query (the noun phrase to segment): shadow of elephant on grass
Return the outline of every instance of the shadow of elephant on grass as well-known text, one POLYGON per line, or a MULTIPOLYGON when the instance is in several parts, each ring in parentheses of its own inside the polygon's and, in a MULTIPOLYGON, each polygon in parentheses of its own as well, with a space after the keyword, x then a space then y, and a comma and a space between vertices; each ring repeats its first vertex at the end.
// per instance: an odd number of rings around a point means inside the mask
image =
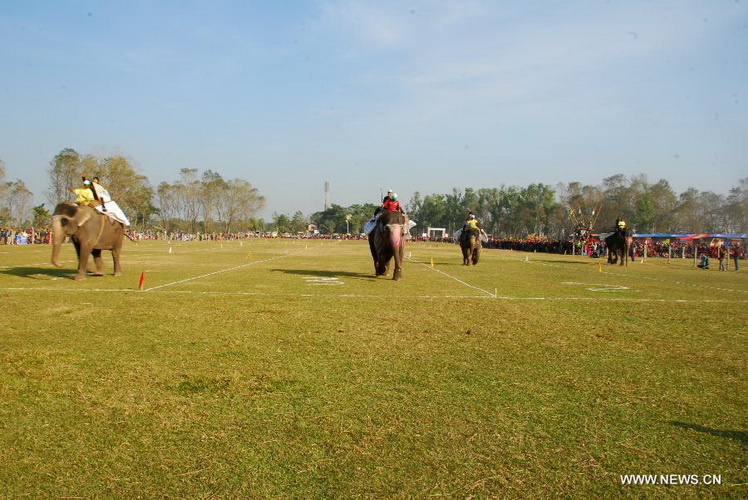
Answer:
POLYGON ((674 426, 686 429, 693 430, 704 433, 709 434, 713 436, 734 439, 744 446, 748 446, 748 432, 735 430, 725 430, 715 429, 696 424, 692 424, 676 421, 670 421, 669 423, 674 426))
POLYGON ((350 278, 371 279, 372 280, 376 279, 373 273, 364 273, 341 271, 327 271, 315 269, 283 269, 278 268, 270 270, 274 272, 280 272, 288 274, 303 276, 311 276, 331 278, 335 277, 339 278, 343 277, 350 278))
POLYGON ((534 258, 530 257, 529 262, 545 263, 556 264, 566 264, 582 266, 587 266, 591 263, 595 263, 596 262, 601 260, 599 259, 591 260, 590 262, 584 261, 572 261, 564 260, 542 259, 534 258))
MULTIPOLYGON (((63 279, 67 279, 74 280, 77 274, 77 269, 73 269, 32 267, 14 267, 12 268, 0 269, 0 273, 13 276, 38 280, 63 279)), ((99 277, 93 275, 90 271, 87 274, 88 277, 99 277)))

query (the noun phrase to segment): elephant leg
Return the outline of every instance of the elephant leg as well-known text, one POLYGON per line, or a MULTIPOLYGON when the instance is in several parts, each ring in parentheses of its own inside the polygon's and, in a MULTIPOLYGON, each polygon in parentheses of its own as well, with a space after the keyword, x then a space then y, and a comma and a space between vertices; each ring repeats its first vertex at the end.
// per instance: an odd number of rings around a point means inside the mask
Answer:
POLYGON ((81 244, 79 248, 78 258, 79 260, 78 273, 75 278, 77 280, 85 279, 88 265, 89 257, 91 253, 92 249, 89 245, 85 245, 81 244))
POLYGON ((112 253, 114 272, 114 276, 121 276, 122 274, 120 260, 120 249, 114 249, 113 248, 112 253))
POLYGON ((379 262, 378 253, 375 246, 374 240, 374 236, 370 235, 369 239, 370 253, 371 253, 375 269, 375 275, 379 275, 379 262))
POLYGON ((115 243, 111 251, 113 260, 114 276, 121 276, 122 274, 120 261, 120 257, 123 240, 123 236, 120 236, 119 241, 115 243))
POLYGON ((389 265, 389 258, 385 258, 386 256, 381 252, 377 254, 376 265, 376 276, 382 276, 387 274, 389 265))
MULTIPOLYGON (((75 249, 75 255, 78 259, 78 265, 80 268, 81 256, 81 245, 79 241, 73 238, 72 240, 73 242, 73 246, 75 249)), ((83 271, 85 274, 86 270, 85 267, 84 267, 83 271)), ((85 263, 88 264, 88 262, 85 263)))
POLYGON ((394 260, 393 280, 400 280, 402 276, 402 272, 403 256, 404 248, 397 248, 393 256, 394 260))
POLYGON ((94 276, 103 276, 103 267, 102 250, 98 249, 94 249, 91 253, 92 254, 95 267, 94 276))

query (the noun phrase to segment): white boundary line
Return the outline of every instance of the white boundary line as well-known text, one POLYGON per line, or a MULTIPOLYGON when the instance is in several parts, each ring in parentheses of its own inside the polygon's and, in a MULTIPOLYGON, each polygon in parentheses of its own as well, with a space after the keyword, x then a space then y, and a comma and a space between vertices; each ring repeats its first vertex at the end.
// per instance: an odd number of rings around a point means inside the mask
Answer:
POLYGON ((232 271, 255 265, 287 257, 294 254, 286 254, 257 261, 255 261, 230 268, 224 269, 201 275, 168 283, 145 289, 142 291, 148 292, 162 288, 191 281, 232 271))
POLYGON ((497 294, 488 291, 478 287, 470 284, 451 275, 427 264, 424 262, 415 261, 408 257, 408 260, 411 262, 422 265, 433 271, 443 275, 465 286, 481 292, 487 295, 492 298, 497 298, 497 294))
MULTIPOLYGON (((748 293, 748 290, 730 289, 701 284, 691 283, 686 283, 678 281, 674 281, 648 276, 637 276, 608 271, 602 271, 597 274, 604 274, 612 276, 622 277, 635 280, 637 279, 641 279, 671 284, 686 286, 700 289, 741 293, 748 293)), ((521 262, 525 262, 533 264, 539 264, 550 267, 563 267, 555 263, 547 262, 540 262, 531 260, 519 259, 512 259, 521 262)))
MULTIPOLYGON (((453 299, 483 300, 496 298, 504 300, 517 301, 537 301, 560 302, 568 301, 589 302, 621 302, 644 303, 705 304, 748 304, 748 300, 710 299, 699 300, 683 299, 614 298, 607 295, 600 295, 593 297, 524 297, 495 295, 491 293, 486 295, 412 295, 411 298, 426 300, 453 299)), ((326 299, 330 300, 349 299, 369 300, 381 297, 377 295, 347 294, 332 294, 288 293, 250 292, 227 292, 184 290, 158 290, 156 294, 221 296, 270 297, 297 297, 312 298, 316 300, 326 299)), ((105 293, 131 293, 136 294, 143 293, 134 288, 124 289, 82 289, 76 288, 11 287, 0 289, 2 291, 29 291, 36 292, 41 291, 54 292, 105 293)))
MULTIPOLYGON (((411 297, 422 299, 483 299, 487 298, 520 301, 602 301, 625 302, 658 303, 694 303, 737 304, 748 303, 748 300, 735 300, 707 299, 701 300, 679 299, 614 298, 592 297, 531 297, 501 296, 461 280, 424 262, 416 261, 408 257, 407 260, 415 264, 420 264, 467 287, 478 291, 485 295, 474 296, 452 295, 419 295, 411 297)), ((269 296, 304 297, 335 299, 345 298, 360 299, 370 299, 378 296, 349 294, 327 295, 254 292, 213 292, 184 290, 180 291, 169 290, 158 293, 212 295, 215 296, 269 296)), ((299 252, 294 252, 244 264, 145 289, 142 292, 149 292, 170 286, 224 273, 298 254, 299 252)), ((31 287, 27 288, 17 287, 8 287, 0 290, 11 291, 53 291, 74 292, 131 292, 142 293, 136 289, 92 289, 31 287)), ((699 288, 699 285, 664 280, 645 276, 640 277, 656 281, 680 284, 699 288)), ((603 273, 633 279, 637 277, 629 275, 607 272, 603 273)), ((746 292, 742 290, 731 290, 705 286, 705 288, 727 291, 746 292)), ((551 267, 561 267, 552 263, 544 262, 530 262, 537 263, 551 267)))

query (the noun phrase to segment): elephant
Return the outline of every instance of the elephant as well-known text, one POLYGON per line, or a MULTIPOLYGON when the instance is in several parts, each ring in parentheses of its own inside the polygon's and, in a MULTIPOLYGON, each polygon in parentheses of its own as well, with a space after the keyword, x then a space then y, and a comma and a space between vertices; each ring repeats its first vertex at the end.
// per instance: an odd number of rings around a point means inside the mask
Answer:
POLYGON ((460 235, 460 245, 463 256, 463 265, 469 266, 478 264, 481 248, 480 232, 478 229, 466 228, 460 235))
POLYGON ((608 263, 616 265, 620 256, 620 265, 628 265, 628 260, 629 250, 631 243, 631 238, 624 233, 618 230, 606 237, 604 241, 608 250, 608 263))
POLYGON ((57 205, 52 218, 52 241, 53 245, 52 262, 55 267, 60 267, 58 260, 60 248, 66 236, 70 237, 75 247, 78 258, 78 273, 75 280, 85 279, 89 255, 93 254, 96 269, 94 276, 103 276, 103 264, 101 254, 102 250, 111 250, 113 259, 115 276, 121 276, 120 255, 125 231, 122 223, 113 220, 90 207, 68 202, 64 202, 57 205))
POLYGON ((393 280, 399 280, 402 276, 405 236, 408 230, 408 217, 401 213, 396 211, 384 211, 379 215, 375 227, 369 234, 369 246, 374 263, 376 276, 384 276, 388 272, 390 261, 394 258, 393 280))

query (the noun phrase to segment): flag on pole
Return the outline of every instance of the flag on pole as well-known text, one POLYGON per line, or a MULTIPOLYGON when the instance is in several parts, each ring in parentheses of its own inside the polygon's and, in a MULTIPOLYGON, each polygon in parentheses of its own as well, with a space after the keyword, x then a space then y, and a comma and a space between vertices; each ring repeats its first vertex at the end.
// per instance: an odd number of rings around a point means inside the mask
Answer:
POLYGON ((141 292, 143 290, 144 278, 144 271, 142 271, 139 280, 138 288, 141 292))

